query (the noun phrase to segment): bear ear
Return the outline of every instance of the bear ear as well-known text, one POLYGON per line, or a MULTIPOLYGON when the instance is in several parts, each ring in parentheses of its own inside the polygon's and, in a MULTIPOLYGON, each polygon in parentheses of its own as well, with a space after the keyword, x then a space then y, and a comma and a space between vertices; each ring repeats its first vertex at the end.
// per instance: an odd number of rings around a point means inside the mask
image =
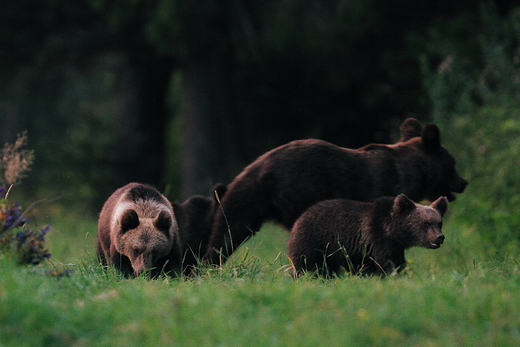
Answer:
POLYGON ((411 212, 416 209, 416 207, 415 203, 404 194, 400 194, 394 199, 393 212, 399 214, 406 214, 411 212))
POLYGON ((400 129, 400 142, 404 142, 414 137, 418 137, 421 136, 422 127, 418 120, 414 118, 408 118, 401 124, 400 129))
POLYGON ((422 139, 424 144, 427 149, 433 150, 437 149, 441 146, 440 141, 440 131, 436 124, 430 123, 425 126, 425 127, 422 134, 422 139))
POLYGON ((154 222, 154 226, 159 230, 167 235, 168 235, 170 228, 172 224, 172 218, 170 214, 163 210, 159 213, 154 222))
POLYGON ((140 224, 138 216, 135 210, 131 209, 124 211, 121 216, 121 233, 125 233, 129 230, 137 228, 140 224))
POLYGON ((440 197, 431 204, 430 206, 438 211, 443 217, 446 212, 447 212, 448 206, 448 201, 446 197, 442 196, 443 197, 440 197))

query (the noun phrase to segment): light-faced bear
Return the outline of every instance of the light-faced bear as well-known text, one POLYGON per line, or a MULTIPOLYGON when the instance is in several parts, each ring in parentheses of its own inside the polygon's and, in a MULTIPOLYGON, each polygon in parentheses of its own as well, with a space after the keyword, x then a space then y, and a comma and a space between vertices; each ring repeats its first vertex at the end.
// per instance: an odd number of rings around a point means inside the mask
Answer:
POLYGON ((445 238, 441 231, 443 217, 449 205, 446 197, 441 197, 428 206, 416 204, 405 195, 401 194, 394 198, 388 197, 377 198, 373 203, 339 199, 322 201, 309 208, 295 223, 288 242, 288 255, 298 276, 305 271, 315 272, 321 275, 328 276, 339 273, 344 269, 352 273, 375 274, 383 275, 390 274, 396 270, 400 271, 406 266, 405 249, 416 246, 432 249, 440 248, 445 238))
POLYGON ((130 183, 116 190, 108 199, 104 205, 100 214, 98 224, 98 256, 103 264, 113 266, 126 276, 137 275, 146 272, 154 279, 161 273, 176 275, 180 274, 181 264, 180 238, 177 224, 171 203, 155 188, 148 185, 137 183, 130 183))
POLYGON ((372 144, 356 149, 343 148, 321 140, 311 139, 293 141, 265 153, 248 166, 228 185, 228 189, 222 201, 222 213, 218 210, 206 256, 209 262, 218 263, 222 257, 226 259, 238 246, 257 231, 266 220, 273 220, 289 230, 297 218, 309 207, 320 201, 338 198, 370 202, 381 196, 396 196, 403 193, 416 202, 426 200, 433 201, 444 195, 451 201, 455 199, 455 193, 462 193, 468 183, 455 171, 455 159, 441 143, 439 128, 434 124, 428 124, 423 128, 416 119, 410 118, 401 123, 401 139, 392 145, 372 144))
POLYGON ((218 209, 220 209, 219 201, 225 194, 227 187, 223 184, 218 184, 212 189, 213 197, 209 198, 204 196, 198 195, 193 196, 182 203, 172 203, 179 228, 179 232, 181 241, 181 247, 183 270, 185 275, 191 274, 193 270, 203 257, 206 250, 211 233, 214 218, 218 209))

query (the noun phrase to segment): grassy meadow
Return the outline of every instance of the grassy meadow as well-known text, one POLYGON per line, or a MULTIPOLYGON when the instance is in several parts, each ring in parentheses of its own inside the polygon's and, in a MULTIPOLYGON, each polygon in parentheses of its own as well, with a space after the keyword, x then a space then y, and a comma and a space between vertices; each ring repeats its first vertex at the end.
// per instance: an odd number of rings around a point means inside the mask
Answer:
POLYGON ((272 224, 267 224, 222 266, 202 268, 198 276, 187 278, 123 279, 114 270, 101 268, 95 259, 96 217, 65 213, 66 208, 51 204, 34 212, 33 223, 52 225, 45 242, 53 257, 37 266, 19 266, 0 253, 0 346, 322 346, 520 346, 520 293, 519 236, 517 158, 520 122, 508 121, 509 113, 505 112, 499 126, 490 126, 501 113, 494 112, 494 119, 484 109, 480 113, 437 121, 441 126, 443 141, 457 159, 459 172, 471 182, 466 190, 452 203, 444 221, 445 244, 438 250, 414 248, 406 252, 408 267, 403 273, 383 279, 346 275, 331 279, 304 277, 292 279, 286 252, 287 232, 272 224))
MULTIPOLYGON (((259 233, 243 245, 222 267, 201 268, 198 276, 187 278, 123 279, 112 269, 103 269, 95 260, 96 217, 69 212, 57 201, 33 212, 30 219, 37 229, 50 222, 51 228, 44 242, 53 257, 36 266, 20 266, 0 251, 0 347, 49 346, 299 346, 421 346, 512 346, 520 346, 520 181, 518 173, 520 153, 520 97, 519 11, 512 12, 510 20, 501 22, 483 8, 484 30, 478 37, 481 64, 475 64, 472 54, 467 57, 453 46, 449 27, 446 35, 432 31, 431 50, 444 60, 440 67, 423 58, 425 83, 432 104, 431 118, 441 129, 442 142, 456 158, 458 171, 470 184, 451 206, 444 222, 445 244, 438 250, 414 248, 405 253, 409 264, 403 273, 383 279, 348 275, 327 279, 304 276, 293 280, 286 254, 287 232, 267 223, 259 233)), ((53 184, 59 185, 60 180, 52 179, 53 184)))
POLYGON ((459 227, 457 220, 458 206, 471 191, 470 187, 454 204, 445 222, 446 243, 439 250, 413 249, 407 252, 408 268, 404 273, 381 280, 347 275, 329 280, 306 277, 291 279, 285 245, 288 233, 269 223, 250 240, 221 268, 206 268, 195 278, 164 278, 152 281, 141 278, 126 280, 113 271, 103 269, 95 262, 96 219, 80 220, 63 217, 52 221, 53 227, 47 239, 53 258, 40 267, 20 267, 4 258, 0 258, 0 346, 155 346, 160 345, 183 346, 318 346, 517 346, 520 342, 520 280, 515 244, 502 253, 491 250, 474 229, 459 227), (62 277, 45 275, 45 269, 74 269, 72 274, 62 277))

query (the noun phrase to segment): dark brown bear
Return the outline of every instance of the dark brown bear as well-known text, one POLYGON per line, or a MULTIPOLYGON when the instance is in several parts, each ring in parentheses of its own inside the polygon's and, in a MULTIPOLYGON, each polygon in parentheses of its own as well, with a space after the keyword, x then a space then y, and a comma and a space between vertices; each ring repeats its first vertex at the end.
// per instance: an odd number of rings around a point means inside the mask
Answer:
POLYGON ((113 266, 126 276, 137 275, 146 272, 152 277, 156 277, 161 273, 174 275, 180 273, 181 265, 180 239, 177 224, 171 203, 153 187, 138 183, 130 183, 114 192, 105 203, 100 214, 98 225, 98 256, 103 264, 113 266))
POLYGON ((427 124, 423 130, 417 119, 409 118, 400 127, 401 139, 393 145, 371 144, 355 150, 340 147, 321 140, 311 139, 294 141, 265 153, 247 167, 228 185, 228 189, 222 201, 222 209, 226 215, 218 212, 206 256, 210 262, 219 263, 221 253, 226 258, 245 240, 257 231, 266 220, 273 220, 290 230, 298 217, 309 207, 320 201, 338 198, 370 202, 381 196, 396 196, 402 192, 416 202, 426 199, 433 201, 442 196, 446 196, 450 201, 455 199, 454 193, 462 193, 468 182, 459 176, 455 168, 455 161, 451 154, 441 145, 439 128, 434 124, 427 124))
POLYGON ((213 189, 213 197, 210 198, 198 195, 191 197, 181 204, 173 203, 173 207, 179 228, 181 243, 182 262, 184 274, 189 275, 202 258, 207 248, 208 243, 215 215, 220 207, 219 202, 226 192, 226 185, 222 184, 217 184, 213 189))
POLYGON ((288 242, 288 254, 297 274, 307 271, 315 272, 321 275, 328 276, 339 273, 343 268, 352 273, 375 274, 385 275, 403 269, 406 265, 404 253, 409 247, 418 246, 433 249, 439 248, 445 239, 441 231, 442 217, 446 212, 448 204, 446 197, 439 198, 429 206, 416 204, 405 195, 401 194, 394 198, 386 197, 378 198, 372 203, 338 199, 322 201, 311 207, 296 221, 288 242))

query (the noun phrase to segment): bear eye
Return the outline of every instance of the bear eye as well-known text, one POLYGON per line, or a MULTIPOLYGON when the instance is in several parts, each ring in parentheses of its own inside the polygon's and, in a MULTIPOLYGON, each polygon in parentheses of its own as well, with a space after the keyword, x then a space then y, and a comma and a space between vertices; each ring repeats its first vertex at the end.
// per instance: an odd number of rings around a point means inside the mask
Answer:
POLYGON ((426 228, 430 228, 432 224, 431 222, 424 222, 424 227, 426 228))
POLYGON ((139 254, 139 249, 135 248, 133 251, 134 256, 137 257, 139 254))

